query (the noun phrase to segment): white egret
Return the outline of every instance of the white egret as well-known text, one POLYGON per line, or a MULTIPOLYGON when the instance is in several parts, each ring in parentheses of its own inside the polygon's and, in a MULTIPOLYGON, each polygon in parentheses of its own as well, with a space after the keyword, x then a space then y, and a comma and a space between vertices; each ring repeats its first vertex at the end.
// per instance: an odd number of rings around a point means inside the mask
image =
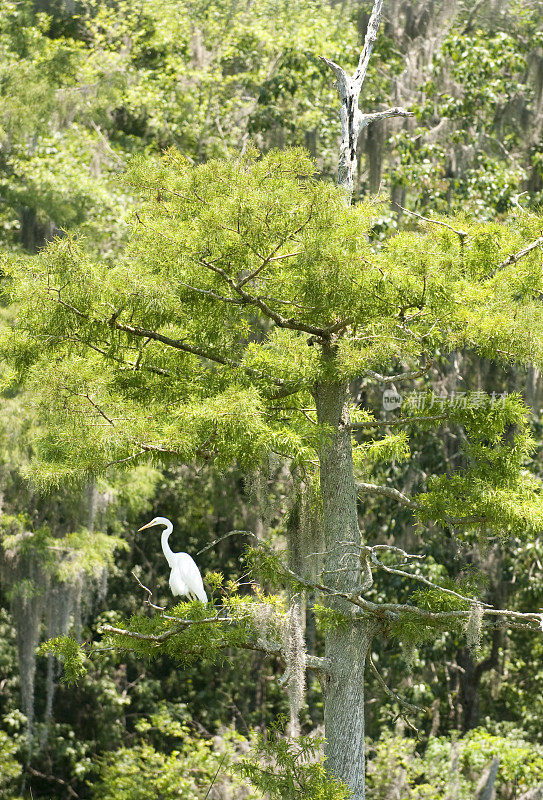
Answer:
POLYGON ((174 596, 182 596, 187 595, 191 599, 197 599, 204 603, 208 602, 201 575, 197 565, 190 555, 184 552, 174 553, 167 542, 173 530, 173 524, 169 519, 162 517, 156 517, 148 523, 140 528, 139 531, 158 525, 165 526, 161 538, 162 548, 171 570, 169 584, 174 596))

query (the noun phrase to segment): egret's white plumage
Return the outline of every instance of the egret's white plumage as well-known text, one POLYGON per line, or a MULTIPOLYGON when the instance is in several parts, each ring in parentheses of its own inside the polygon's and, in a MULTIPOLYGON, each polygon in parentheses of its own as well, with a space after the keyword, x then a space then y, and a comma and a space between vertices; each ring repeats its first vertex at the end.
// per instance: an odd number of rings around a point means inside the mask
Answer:
POLYGON ((169 546, 168 539, 173 530, 173 525, 169 519, 162 517, 157 517, 142 527, 138 531, 157 525, 165 526, 161 538, 162 548, 171 570, 169 584, 174 596, 187 596, 191 599, 197 599, 204 603, 208 602, 201 575, 196 563, 188 553, 174 553, 169 546))

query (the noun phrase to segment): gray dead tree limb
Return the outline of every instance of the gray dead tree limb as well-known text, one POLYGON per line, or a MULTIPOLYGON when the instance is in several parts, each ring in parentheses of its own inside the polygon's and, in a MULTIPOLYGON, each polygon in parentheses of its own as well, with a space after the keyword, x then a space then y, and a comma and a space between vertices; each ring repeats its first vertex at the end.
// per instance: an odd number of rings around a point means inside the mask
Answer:
POLYGON ((543 783, 529 790, 518 798, 518 800, 543 800, 543 783))
POLYGON ((477 789, 477 800, 491 800, 495 795, 495 784, 500 763, 499 759, 496 755, 492 760, 489 766, 483 773, 481 780, 477 789))
POLYGON ((347 191, 349 198, 352 194, 357 162, 357 144, 360 132, 372 122, 389 117, 408 117, 414 114, 401 107, 394 107, 370 113, 362 113, 358 107, 359 97, 366 75, 370 58, 377 35, 380 23, 383 0, 375 0, 368 25, 363 49, 360 56, 357 68, 353 75, 349 76, 343 68, 328 58, 321 57, 334 73, 336 77, 336 84, 341 102, 340 116, 341 122, 341 139, 337 183, 347 191))

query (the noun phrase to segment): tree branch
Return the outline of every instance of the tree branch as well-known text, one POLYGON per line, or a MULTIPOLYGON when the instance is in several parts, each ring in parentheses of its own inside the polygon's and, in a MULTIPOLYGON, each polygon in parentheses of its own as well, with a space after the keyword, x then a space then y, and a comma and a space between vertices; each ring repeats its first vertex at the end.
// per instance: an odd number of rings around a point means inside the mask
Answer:
POLYGON ((144 585, 142 583, 134 571, 132 569, 131 573, 134 577, 141 588, 146 592, 148 596, 144 601, 145 604, 148 605, 154 609, 161 611, 164 617, 168 619, 175 619, 172 617, 167 617, 163 612, 165 611, 165 607, 161 607, 151 602, 152 594, 150 589, 144 585))
POLYGON ((413 510, 420 510, 420 506, 411 498, 394 488, 359 482, 356 483, 357 488, 366 493, 384 496, 397 500, 401 504, 413 510))
POLYGON ((444 414, 429 416, 419 416, 403 418, 399 418, 385 421, 379 420, 356 423, 358 422, 352 422, 350 428, 382 427, 407 425, 416 422, 427 422, 448 419, 448 415, 444 414))
POLYGON ((403 211, 408 214, 416 217, 426 222, 447 228, 456 234, 459 238, 462 244, 468 236, 467 232, 457 229, 446 223, 442 221, 425 217, 420 214, 416 212, 403 207, 399 203, 395 202, 395 205, 403 211))
MULTIPOLYGON (((471 610, 458 610, 443 612, 433 612, 408 604, 374 603, 361 596, 360 589, 351 594, 344 592, 338 591, 320 582, 315 582, 305 579, 281 562, 281 571, 306 589, 316 589, 330 596, 342 598, 374 617, 381 618, 385 617, 397 621, 402 614, 413 615, 429 621, 444 621, 450 619, 470 618, 471 610)), ((522 627, 535 631, 534 624, 543 630, 543 613, 529 612, 517 612, 504 609, 500 610, 489 607, 482 607, 483 617, 502 617, 512 620, 519 620, 525 623, 522 627)), ((259 545, 276 557, 277 553, 270 548, 253 533, 249 531, 231 531, 227 536, 237 533, 248 535, 256 539, 259 545)), ((383 545, 377 545, 373 548, 386 547, 390 549, 402 549, 383 545)), ((463 597, 470 605, 472 600, 463 597)), ((372 550, 361 545, 361 549, 372 550)), ((436 585, 436 588, 443 588, 436 585)))
POLYGON ((519 260, 538 247, 543 245, 543 236, 540 236, 539 238, 521 250, 514 254, 511 254, 508 258, 503 261, 490 273, 490 277, 493 277, 497 272, 506 267, 519 261, 519 260))
MULTIPOLYGON (((175 618, 177 626, 161 634, 145 634, 109 625, 103 625, 98 628, 98 632, 115 635, 121 635, 135 640, 153 643, 158 646, 172 637, 181 633, 185 629, 193 625, 206 624, 217 624, 225 622, 229 624, 236 624, 240 620, 233 618, 216 616, 199 620, 192 620, 175 618)), ((257 642, 239 642, 235 645, 240 648, 264 653, 268 655, 275 656, 285 660, 282 646, 276 643, 265 644, 260 638, 257 642)), ((305 660, 305 666, 315 671, 329 672, 329 663, 328 659, 307 654, 305 660)), ((230 646, 229 642, 224 646, 230 646)), ((170 616, 165 618, 172 619, 170 616)))
POLYGON ((171 347, 229 367, 240 368, 241 364, 227 357, 222 356, 217 353, 195 345, 189 345, 184 340, 175 339, 155 331, 136 326, 121 323, 113 317, 105 323, 117 329, 135 336, 147 338, 158 341, 171 347))
POLYGON ((375 0, 367 27, 363 49, 360 55, 357 69, 353 76, 353 80, 361 90, 366 74, 374 44, 377 38, 381 16, 383 0, 375 0))
POLYGON ((352 193, 357 161, 357 155, 356 151, 358 138, 361 130, 374 121, 385 117, 400 116, 405 117, 413 115, 401 107, 397 107, 369 114, 362 114, 358 107, 359 97, 366 74, 379 27, 383 0, 375 0, 372 9, 365 38, 364 47, 360 55, 357 68, 352 77, 349 77, 342 67, 329 59, 321 57, 335 75, 341 104, 340 112, 341 128, 341 141, 337 184, 346 189, 349 200, 352 193))
POLYGON ((56 776, 52 775, 48 775, 32 767, 27 765, 26 769, 27 769, 29 773, 35 776, 45 780, 52 781, 64 787, 69 796, 75 798, 79 798, 80 796, 73 788, 69 783, 62 779, 56 776))
POLYGON ((116 356, 77 336, 75 336, 71 339, 80 343, 94 350, 105 357, 134 370, 143 369, 162 376, 171 377, 171 373, 169 371, 147 364, 140 365, 142 364, 135 362, 126 361, 116 356))
MULTIPOLYGON (((384 564, 374 556, 371 563, 387 573, 399 575, 424 584, 439 591, 456 597, 466 602, 470 603, 474 602, 474 598, 469 598, 464 596, 453 590, 444 587, 431 581, 423 576, 407 572, 396 567, 390 567, 384 564)), ((482 606, 489 607, 491 606, 478 600, 477 603, 482 606)))
POLYGON ((407 110, 402 107, 390 107, 390 108, 380 111, 362 114, 358 117, 358 134, 366 127, 373 122, 383 119, 397 116, 400 117, 413 117, 414 113, 407 110))
MULTIPOLYGON (((60 290, 49 286, 49 291, 53 291, 58 295, 57 302, 71 312, 88 321, 105 325, 138 337, 158 341, 171 347, 222 365, 241 370, 247 374, 258 379, 267 380, 280 387, 286 387, 285 381, 262 373, 245 366, 241 363, 208 349, 189 344, 182 340, 172 338, 158 332, 137 326, 127 325, 118 321, 118 312, 114 312, 108 321, 92 317, 62 300, 60 296, 60 290)), ((306 332, 321 334, 323 329, 313 329, 306 332)), ((157 368, 152 370, 158 372, 157 368)), ((80 340, 83 344, 87 343, 80 340)))
POLYGON ((327 333, 324 328, 307 324, 299 321, 294 318, 286 318, 274 310, 259 296, 255 296, 250 294, 244 290, 242 284, 236 282, 229 276, 225 270, 200 257, 199 263, 222 277, 233 290, 237 292, 246 304, 250 304, 257 307, 262 311, 264 315, 271 319, 280 327, 312 334, 321 338, 327 338, 327 333))
POLYGON ((281 239, 277 245, 255 270, 236 284, 236 288, 239 289, 259 275, 268 264, 274 261, 292 257, 298 255, 303 251, 298 251, 278 256, 276 254, 284 244, 298 234, 309 222, 313 215, 313 205, 311 207, 308 218, 297 228, 286 236, 281 239))
MULTIPOLYGON (((358 482, 357 487, 366 493, 384 496, 393 499, 416 512, 425 511, 424 507, 419 504, 413 499, 394 488, 371 484, 358 482)), ((484 521, 483 517, 474 515, 456 518, 448 515, 443 515, 441 519, 448 524, 455 525, 478 524, 484 521)))
POLYGON ((414 713, 420 712, 427 713, 427 709, 425 709, 416 705, 412 704, 405 700, 399 695, 391 689, 388 686, 381 675, 373 660, 370 652, 368 650, 368 655, 367 657, 377 679, 379 684, 388 695, 410 711, 414 713))
POLYGON ((423 376, 431 369, 432 365, 430 364, 416 371, 408 371, 390 376, 384 376, 372 370, 366 370, 365 375, 381 383, 387 383, 400 382, 406 380, 415 379, 423 376))

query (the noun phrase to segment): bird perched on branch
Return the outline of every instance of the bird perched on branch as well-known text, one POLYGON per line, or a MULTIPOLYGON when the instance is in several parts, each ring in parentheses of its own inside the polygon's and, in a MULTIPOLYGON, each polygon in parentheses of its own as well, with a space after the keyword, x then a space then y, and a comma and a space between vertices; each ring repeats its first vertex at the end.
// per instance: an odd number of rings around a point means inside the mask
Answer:
POLYGON ((204 603, 209 602, 204 588, 202 579, 199 569, 190 555, 182 552, 174 553, 169 546, 168 539, 173 530, 173 524, 169 519, 162 517, 156 517, 148 523, 140 528, 139 531, 158 525, 164 526, 161 538, 162 548, 171 570, 169 584, 174 596, 187 596, 191 599, 197 599, 204 603))

